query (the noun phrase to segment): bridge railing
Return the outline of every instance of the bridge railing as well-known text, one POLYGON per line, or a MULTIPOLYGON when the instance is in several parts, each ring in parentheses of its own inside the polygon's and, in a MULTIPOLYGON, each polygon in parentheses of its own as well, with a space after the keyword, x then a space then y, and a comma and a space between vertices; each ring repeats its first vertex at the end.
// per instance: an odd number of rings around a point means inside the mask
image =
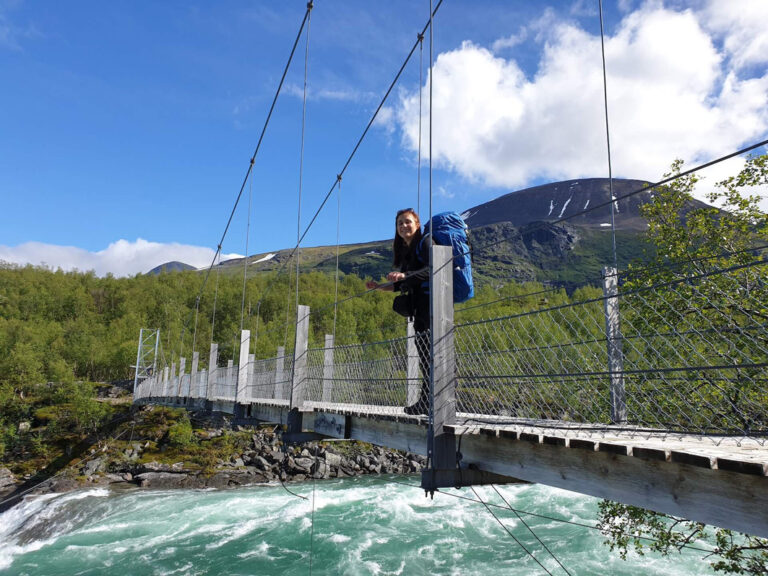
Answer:
POLYGON ((457 411, 506 418, 540 421, 546 425, 603 429, 608 425, 700 435, 731 435, 760 438, 768 434, 768 289, 764 262, 723 270, 703 271, 652 283, 629 277, 619 290, 614 271, 607 272, 604 295, 537 310, 527 310, 507 317, 467 322, 456 326, 457 384, 457 411))
MULTIPOLYGON (((452 328, 455 368, 441 366, 442 374, 455 374, 455 404, 458 421, 540 425, 600 433, 608 429, 643 432, 658 431, 699 435, 725 435, 765 439, 768 432, 768 272, 762 261, 722 270, 697 270, 660 277, 624 276, 620 284, 616 271, 605 269, 602 289, 584 290, 554 305, 544 301, 510 315, 455 323, 452 328)), ((216 368, 209 377, 204 371, 177 377, 175 365, 138 384, 135 397, 192 397, 251 403, 275 403, 293 407, 295 390, 301 385, 300 404, 306 407, 359 405, 377 408, 376 413, 402 414, 402 407, 416 401, 422 383, 413 331, 408 336, 387 341, 336 346, 328 335, 323 347, 306 350, 306 370, 293 374, 294 356, 281 350, 274 359, 249 359, 245 365, 216 368)))
POLYGON ((314 404, 360 404, 369 406, 390 407, 392 412, 400 411, 407 401, 409 383, 417 377, 412 367, 409 375, 409 350, 412 357, 416 352, 412 349, 413 340, 413 336, 396 339, 355 345, 333 346, 332 337, 326 337, 326 347, 308 350, 307 402, 314 404))

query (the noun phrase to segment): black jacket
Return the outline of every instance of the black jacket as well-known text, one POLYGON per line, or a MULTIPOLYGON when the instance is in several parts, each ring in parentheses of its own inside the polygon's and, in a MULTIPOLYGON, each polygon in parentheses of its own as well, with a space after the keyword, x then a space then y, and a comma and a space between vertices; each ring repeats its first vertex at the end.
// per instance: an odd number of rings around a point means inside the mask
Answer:
POLYGON ((393 288, 404 293, 409 292, 413 295, 415 312, 414 317, 414 328, 416 332, 422 332, 428 330, 430 326, 429 317, 429 291, 428 287, 429 277, 429 259, 430 255, 429 244, 430 237, 424 237, 424 241, 414 242, 409 246, 401 262, 400 271, 407 275, 406 279, 394 283, 393 288), (420 243, 422 245, 421 250, 417 250, 420 243))

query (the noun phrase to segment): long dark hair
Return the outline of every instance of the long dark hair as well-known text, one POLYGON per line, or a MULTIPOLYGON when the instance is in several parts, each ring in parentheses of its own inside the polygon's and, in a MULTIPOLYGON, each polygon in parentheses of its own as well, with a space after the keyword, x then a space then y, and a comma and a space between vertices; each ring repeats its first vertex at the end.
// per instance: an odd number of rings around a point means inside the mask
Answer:
POLYGON ((397 211, 395 219, 395 233, 393 243, 393 267, 398 268, 401 266, 405 259, 409 249, 414 249, 422 237, 421 224, 418 214, 411 208, 408 208, 397 211), (406 244, 404 240, 400 237, 397 231, 397 219, 404 214, 411 214, 416 221, 418 227, 411 242, 410 246, 406 244))

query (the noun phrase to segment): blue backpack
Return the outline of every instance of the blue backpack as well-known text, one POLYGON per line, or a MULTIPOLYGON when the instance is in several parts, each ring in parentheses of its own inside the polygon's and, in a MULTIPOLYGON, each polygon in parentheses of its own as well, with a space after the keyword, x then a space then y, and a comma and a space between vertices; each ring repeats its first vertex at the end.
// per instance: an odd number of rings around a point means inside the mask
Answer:
POLYGON ((422 257, 421 253, 424 248, 424 239, 431 234, 436 245, 451 246, 453 257, 453 291, 454 303, 465 302, 474 296, 474 291, 471 264, 471 248, 467 234, 467 225, 457 212, 443 212, 432 217, 431 221, 424 226, 424 235, 417 249, 417 253, 422 261, 428 261, 428 258, 422 257))

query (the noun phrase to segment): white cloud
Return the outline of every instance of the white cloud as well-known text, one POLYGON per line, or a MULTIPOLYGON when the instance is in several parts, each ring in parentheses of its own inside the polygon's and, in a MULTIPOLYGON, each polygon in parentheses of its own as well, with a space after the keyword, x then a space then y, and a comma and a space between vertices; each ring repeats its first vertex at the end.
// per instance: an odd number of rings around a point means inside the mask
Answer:
MULTIPOLYGON (((70 246, 60 246, 35 242, 29 242, 12 247, 0 245, 0 260, 21 265, 29 264, 46 266, 52 269, 94 271, 99 277, 110 273, 116 276, 130 276, 147 272, 156 266, 172 261, 179 261, 198 268, 210 266, 216 252, 209 248, 172 243, 166 244, 150 242, 140 238, 133 242, 122 239, 110 244, 105 250, 93 252, 70 246)), ((222 255, 222 260, 243 257, 236 254, 222 255)))
MULTIPOLYGON (((308 100, 315 101, 323 100, 327 101, 350 102, 368 102, 375 96, 370 93, 346 89, 331 89, 323 87, 313 87, 308 85, 306 95, 308 100)), ((293 83, 287 83, 283 89, 286 94, 295 98, 302 99, 304 96, 304 86, 293 83)))
POLYGON ((527 39, 528 33, 527 28, 523 28, 517 33, 494 41, 492 48, 495 53, 506 49, 513 48, 523 43, 527 39))
MULTIPOLYGON (((613 175, 619 177, 658 180, 675 158, 683 158, 689 166, 715 158, 762 139, 768 131, 768 69, 755 70, 755 64, 768 62, 768 50, 761 49, 765 40, 768 2, 752 0, 725 3, 714 0, 701 11, 665 9, 661 2, 648 2, 625 16, 615 34, 606 38, 606 50, 613 175), (748 75, 740 72, 745 64, 753 65, 748 75), (741 8, 750 19, 734 13, 741 8)), ((537 72, 526 77, 514 59, 503 58, 469 41, 453 51, 440 54, 434 63, 433 119, 434 164, 486 185, 520 188, 540 179, 555 180, 608 175, 600 39, 571 23, 560 20, 550 11, 541 16, 549 25, 540 28, 537 38, 542 44, 537 72)), ((415 152, 418 140, 418 92, 402 94, 396 114, 405 148, 415 152)))
POLYGON ((768 62, 768 2, 757 0, 730 0, 726 2, 719 0, 710 0, 703 14, 705 26, 717 35, 722 35, 723 39, 724 50, 728 56, 732 58, 734 67, 740 69, 747 66, 764 64, 768 62))
POLYGON ((384 106, 379 110, 373 124, 386 132, 389 136, 396 130, 395 117, 395 111, 390 107, 384 106))

